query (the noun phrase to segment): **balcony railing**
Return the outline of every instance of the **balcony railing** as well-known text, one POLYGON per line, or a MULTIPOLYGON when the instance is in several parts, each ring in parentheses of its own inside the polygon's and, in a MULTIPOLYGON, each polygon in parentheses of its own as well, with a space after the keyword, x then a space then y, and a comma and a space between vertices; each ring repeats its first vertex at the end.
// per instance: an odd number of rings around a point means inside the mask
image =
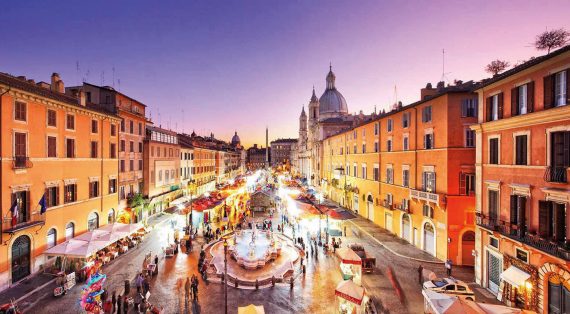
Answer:
POLYGON ((522 226, 487 216, 481 213, 476 213, 476 221, 477 225, 489 230, 498 232, 505 236, 514 240, 528 245, 536 249, 556 257, 561 258, 567 261, 570 261, 570 246, 566 245, 561 241, 556 241, 552 239, 546 239, 535 234, 528 233, 525 226, 522 226))
POLYGON ((413 189, 410 189, 410 197, 411 199, 424 200, 424 201, 434 203, 438 205, 440 200, 439 194, 422 191, 413 189))
POLYGON ((17 221, 14 225, 11 217, 8 215, 2 219, 2 231, 5 233, 12 233, 28 228, 36 226, 45 224, 45 214, 43 215, 38 211, 31 214, 29 218, 22 221, 17 221))
POLYGON ((567 168, 565 167, 558 167, 550 166, 546 168, 544 175, 544 179, 546 182, 561 183, 567 183, 567 168))
POLYGON ((13 169, 22 169, 31 168, 33 164, 32 163, 27 156, 14 156, 13 159, 13 169))

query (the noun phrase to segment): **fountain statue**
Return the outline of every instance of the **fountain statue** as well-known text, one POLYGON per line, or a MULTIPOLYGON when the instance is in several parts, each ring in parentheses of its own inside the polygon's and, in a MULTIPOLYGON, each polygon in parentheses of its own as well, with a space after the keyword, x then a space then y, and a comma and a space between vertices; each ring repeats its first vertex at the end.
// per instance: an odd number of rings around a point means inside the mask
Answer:
POLYGON ((282 246, 280 242, 275 240, 272 233, 268 231, 265 237, 258 237, 258 231, 255 226, 250 230, 245 230, 240 233, 234 233, 234 244, 229 247, 230 254, 238 263, 238 264, 247 269, 253 269, 264 266, 269 261, 274 259, 280 255, 282 246))

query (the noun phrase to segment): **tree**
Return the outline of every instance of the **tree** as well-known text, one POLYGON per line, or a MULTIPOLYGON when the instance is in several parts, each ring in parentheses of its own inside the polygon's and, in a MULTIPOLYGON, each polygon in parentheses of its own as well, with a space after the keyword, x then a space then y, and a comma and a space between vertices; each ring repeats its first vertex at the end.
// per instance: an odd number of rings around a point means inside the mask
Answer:
POLYGON ((509 62, 502 60, 498 59, 493 61, 486 66, 485 71, 493 75, 493 76, 503 71, 509 66, 509 62))
POLYGON ((561 47, 568 43, 570 37, 570 33, 563 28, 557 29, 548 31, 548 30, 542 33, 537 36, 534 44, 537 50, 547 50, 547 53, 550 53, 551 49, 553 49, 561 47))

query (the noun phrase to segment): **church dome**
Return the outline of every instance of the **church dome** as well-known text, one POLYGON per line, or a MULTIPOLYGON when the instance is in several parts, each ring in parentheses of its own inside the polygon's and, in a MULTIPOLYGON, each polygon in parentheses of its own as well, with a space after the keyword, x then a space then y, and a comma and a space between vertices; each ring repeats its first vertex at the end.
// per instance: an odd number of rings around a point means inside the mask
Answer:
POLYGON ((343 95, 336 89, 335 85, 335 81, 336 77, 332 70, 332 65, 328 74, 326 78, 327 86, 325 91, 319 100, 319 118, 325 118, 336 117, 348 114, 348 109, 346 101, 343 95))
POLYGON ((240 143, 240 139, 238 135, 237 134, 237 130, 232 138, 231 143, 233 145, 239 145, 240 143))

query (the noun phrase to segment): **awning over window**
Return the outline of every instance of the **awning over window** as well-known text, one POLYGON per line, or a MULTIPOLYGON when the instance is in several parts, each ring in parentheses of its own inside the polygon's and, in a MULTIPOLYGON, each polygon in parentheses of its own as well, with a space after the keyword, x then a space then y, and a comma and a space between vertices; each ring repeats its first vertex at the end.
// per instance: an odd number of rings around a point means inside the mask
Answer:
POLYGON ((529 277, 530 279, 530 274, 529 274, 518 268, 514 266, 510 266, 507 270, 502 273, 501 272, 500 278, 510 284, 516 287, 524 286, 525 282, 529 277))

